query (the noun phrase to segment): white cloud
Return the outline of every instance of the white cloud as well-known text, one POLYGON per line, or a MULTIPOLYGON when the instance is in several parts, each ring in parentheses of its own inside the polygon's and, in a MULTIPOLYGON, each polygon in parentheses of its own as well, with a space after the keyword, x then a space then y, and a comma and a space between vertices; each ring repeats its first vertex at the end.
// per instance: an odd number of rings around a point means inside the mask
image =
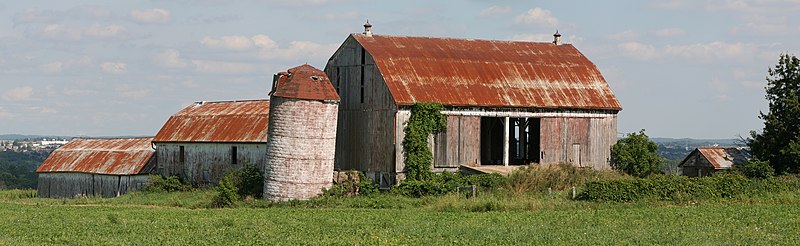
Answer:
POLYGON ((51 114, 58 113, 58 110, 52 108, 46 107, 33 106, 31 107, 27 107, 28 110, 31 111, 37 112, 43 114, 51 114))
POLYGON ((11 118, 13 115, 2 107, 0 105, 0 119, 7 118, 11 118))
POLYGON ((685 34, 687 32, 683 29, 679 28, 666 28, 664 29, 657 30, 653 33, 658 36, 663 37, 670 37, 681 36, 685 34))
POLYGON ((127 73, 127 65, 126 63, 116 62, 105 62, 99 65, 102 71, 109 74, 113 74, 118 75, 127 73))
POLYGON ((624 55, 639 60, 651 60, 665 58, 681 59, 693 62, 707 62, 715 60, 722 60, 739 59, 741 60, 750 59, 758 53, 758 48, 755 44, 739 43, 728 43, 717 41, 703 44, 703 43, 684 45, 668 45, 661 47, 656 47, 652 45, 635 42, 628 42, 617 45, 624 55))
POLYGON ((187 66, 187 62, 180 57, 180 52, 176 50, 169 49, 155 55, 155 59, 156 63, 164 67, 173 68, 183 68, 187 66))
POLYGON ((509 6, 492 6, 481 10, 481 11, 479 15, 482 16, 493 16, 506 15, 511 13, 513 9, 509 6))
POLYGON ((40 65, 40 69, 43 73, 54 74, 60 73, 63 71, 64 63, 60 62, 51 62, 53 63, 49 63, 40 65))
POLYGON ((26 100, 30 98, 33 94, 33 88, 29 86, 24 86, 26 87, 20 87, 14 88, 2 94, 3 99, 9 101, 17 101, 26 100))
POLYGON ((78 40, 82 39, 82 31, 78 29, 69 27, 62 24, 51 24, 44 27, 41 32, 41 36, 46 39, 61 40, 78 40))
POLYGON ((630 30, 627 30, 622 32, 608 35, 607 34, 606 38, 613 41, 627 41, 638 40, 640 36, 638 32, 630 30))
POLYGON ((134 21, 145 24, 156 24, 167 23, 172 20, 171 13, 169 10, 157 8, 152 9, 136 10, 130 11, 130 16, 134 21))
POLYGON ((131 86, 123 84, 124 85, 118 85, 115 89, 115 90, 122 98, 135 99, 140 99, 146 97, 150 92, 149 90, 140 88, 132 88, 131 86))
POLYGON ((116 25, 106 25, 104 26, 95 24, 84 31, 85 35, 92 38, 105 39, 126 39, 128 35, 127 30, 124 26, 116 25))
POLYGON ((83 96, 94 95, 99 93, 98 91, 81 89, 71 88, 67 88, 63 89, 63 94, 69 96, 83 96))
POLYGON ((255 71, 257 69, 256 65, 251 64, 247 63, 231 62, 220 61, 200 60, 192 60, 192 64, 194 64, 196 72, 207 73, 247 73, 255 71))
POLYGON ((516 17, 516 23, 533 24, 547 24, 553 26, 558 26, 559 20, 552 16, 549 10, 542 9, 537 7, 537 8, 530 9, 524 14, 516 17))
POLYGON ((788 17, 784 16, 770 16, 768 17, 760 15, 744 15, 745 24, 732 28, 730 32, 734 34, 753 35, 780 35, 795 32, 791 30, 788 17))
POLYGON ((726 0, 722 1, 710 1, 707 8, 712 11, 721 10, 730 10, 743 13, 756 14, 792 13, 800 11, 800 1, 794 0, 726 0))
POLYGON ((730 98, 728 94, 729 88, 728 84, 727 84, 715 76, 710 82, 709 85, 716 94, 715 97, 718 101, 728 101, 730 98))
POLYGON ((255 51, 258 57, 264 59, 297 59, 301 58, 310 59, 323 59, 328 57, 338 48, 339 44, 329 44, 325 45, 307 41, 292 41, 288 47, 281 47, 267 35, 256 35, 251 37, 239 36, 205 37, 199 42, 209 48, 237 51, 255 51))

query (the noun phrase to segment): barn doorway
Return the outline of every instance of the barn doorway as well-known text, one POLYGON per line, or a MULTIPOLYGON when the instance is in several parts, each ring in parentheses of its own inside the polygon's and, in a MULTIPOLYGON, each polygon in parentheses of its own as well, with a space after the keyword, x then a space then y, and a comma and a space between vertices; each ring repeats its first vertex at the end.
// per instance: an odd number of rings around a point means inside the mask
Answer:
POLYGON ((504 117, 481 117, 481 165, 503 165, 504 153, 503 154, 504 140, 504 131, 508 131, 509 137, 508 141, 509 149, 509 165, 526 165, 532 163, 539 163, 540 159, 540 118, 509 118, 509 122, 506 126, 504 117))

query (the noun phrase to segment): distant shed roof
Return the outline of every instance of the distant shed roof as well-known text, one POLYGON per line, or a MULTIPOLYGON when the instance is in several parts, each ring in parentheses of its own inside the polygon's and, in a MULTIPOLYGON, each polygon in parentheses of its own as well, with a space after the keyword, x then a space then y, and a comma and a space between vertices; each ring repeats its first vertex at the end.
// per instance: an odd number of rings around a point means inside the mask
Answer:
POLYGON ((154 138, 153 142, 266 142, 269 114, 269 100, 249 100, 247 101, 201 102, 192 104, 170 117, 154 138))
POLYGON ((621 106, 597 67, 573 46, 568 44, 556 45, 552 43, 521 42, 443 38, 391 36, 352 34, 353 38, 364 47, 374 59, 397 105, 411 105, 417 102, 437 102, 454 106, 509 107, 560 108, 606 110, 621 110, 621 106))
POLYGON ((307 64, 306 64, 289 69, 287 72, 278 73, 278 77, 274 90, 271 95, 286 98, 327 101, 336 101, 340 100, 338 94, 326 74, 322 71, 307 64))
POLYGON ((746 153, 739 149, 730 147, 701 147, 697 148, 691 153, 681 162, 679 166, 683 166, 689 158, 696 154, 700 155, 705 159, 716 169, 722 169, 731 168, 735 164, 740 164, 745 162, 749 159, 746 153))
POLYGON ((52 152, 48 158, 42 163, 36 171, 40 173, 59 172, 74 172, 117 175, 130 175, 143 173, 150 162, 155 152, 151 145, 152 138, 116 138, 114 139, 76 139, 71 141, 52 152))

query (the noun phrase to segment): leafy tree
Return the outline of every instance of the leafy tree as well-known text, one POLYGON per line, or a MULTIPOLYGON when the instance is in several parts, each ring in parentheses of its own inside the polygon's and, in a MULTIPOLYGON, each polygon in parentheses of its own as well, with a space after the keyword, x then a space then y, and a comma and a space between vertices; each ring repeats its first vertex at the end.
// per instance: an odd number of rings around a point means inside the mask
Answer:
POLYGON ((769 110, 766 114, 761 111, 759 118, 764 120, 764 127, 761 133, 752 131, 748 144, 755 158, 769 162, 778 174, 789 173, 798 173, 800 169, 800 59, 793 55, 782 54, 777 65, 768 70, 766 97, 769 103, 769 110))
POLYGON ((744 176, 751 178, 756 178, 761 179, 768 178, 774 176, 774 169, 770 166, 769 162, 754 159, 740 164, 734 164, 734 170, 744 176))
POLYGON ((657 152, 658 147, 656 143, 650 141, 643 128, 637 133, 633 133, 627 134, 625 138, 620 139, 611 149, 611 153, 612 167, 616 169, 621 170, 630 175, 640 177, 644 177, 653 174, 658 173, 658 168, 665 161, 657 152))

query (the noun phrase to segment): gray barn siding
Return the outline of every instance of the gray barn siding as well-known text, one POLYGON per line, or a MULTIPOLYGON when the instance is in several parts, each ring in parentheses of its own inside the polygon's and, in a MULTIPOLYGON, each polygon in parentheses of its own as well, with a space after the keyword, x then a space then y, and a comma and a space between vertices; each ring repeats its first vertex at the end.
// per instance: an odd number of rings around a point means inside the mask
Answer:
POLYGON ((266 161, 266 143, 156 143, 157 147, 156 155, 158 167, 157 172, 161 175, 166 177, 171 176, 177 176, 186 182, 196 186, 216 185, 228 170, 242 168, 248 162, 255 165, 262 170, 266 161), (232 164, 231 149, 232 146, 237 146, 237 164, 232 164), (184 162, 180 162, 180 146, 184 146, 184 162))
POLYGON ((136 191, 140 190, 146 185, 149 180, 149 175, 109 175, 85 173, 39 173, 38 186, 37 193, 39 197, 46 198, 72 198, 81 196, 114 197, 136 191))
POLYGON ((341 99, 339 107, 335 161, 335 168, 339 170, 362 170, 370 177, 380 181, 384 179, 393 179, 396 171, 395 162, 395 117, 396 107, 393 99, 370 54, 364 53, 365 63, 361 63, 362 48, 352 37, 347 39, 331 58, 326 66, 325 71, 338 91, 341 99), (361 97, 361 76, 362 66, 364 73, 364 87, 363 104, 361 97))
POLYGON ((575 164, 582 167, 591 167, 595 169, 606 169, 610 168, 610 148, 616 141, 616 117, 609 117, 605 118, 541 118, 541 164, 555 164, 564 163, 575 164), (580 145, 580 160, 574 160, 574 144, 580 145))
POLYGON ((480 117, 470 116, 446 116, 447 126, 446 130, 436 134, 432 142, 432 151, 434 159, 434 168, 458 168, 460 165, 473 163, 478 164, 480 157, 480 117))

